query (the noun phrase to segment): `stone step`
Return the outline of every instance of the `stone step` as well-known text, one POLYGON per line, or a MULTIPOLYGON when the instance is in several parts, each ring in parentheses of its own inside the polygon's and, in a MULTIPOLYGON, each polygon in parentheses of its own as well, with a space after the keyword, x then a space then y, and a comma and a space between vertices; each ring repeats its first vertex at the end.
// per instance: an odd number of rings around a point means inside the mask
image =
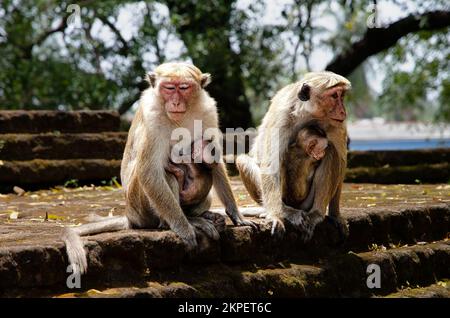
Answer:
POLYGON ((121 132, 106 132, 104 133, 55 134, 51 133, 41 134, 10 134, 0 135, 0 160, 7 161, 24 161, 36 159, 56 160, 71 159, 114 159, 121 160, 127 137, 127 133, 121 132))
POLYGON ((351 182, 358 183, 362 182, 367 183, 390 184, 403 184, 426 183, 447 183, 450 179, 450 162, 442 162, 444 163, 428 164, 424 164, 412 166, 372 167, 367 167, 349 168, 346 173, 345 182, 351 182))
MULTIPOLYGON (((26 189, 41 189, 52 185, 63 184, 70 180, 76 179, 81 184, 97 183, 104 180, 109 180, 115 177, 119 180, 121 159, 77 159, 57 160, 35 159, 26 161, 8 161, 0 160, 0 192, 10 192, 14 186, 20 186, 26 189)), ((450 179, 450 163, 400 167, 372 168, 363 167, 347 169, 345 182, 362 183, 394 184, 445 183, 450 179)), ((108 149, 110 157, 118 156, 119 151, 108 146, 102 149, 108 149)), ((93 157, 101 157, 100 151, 102 147, 93 147, 91 153, 93 157)), ((227 164, 231 176, 238 173, 232 164, 227 164)), ((75 146, 73 152, 66 155, 77 157, 79 153, 75 146)), ((114 141, 120 145, 120 137, 114 141)))
POLYGON ((120 168, 121 160, 87 159, 57 160, 48 160, 37 159, 28 161, 2 161, 0 165, 0 183, 4 189, 15 185, 20 186, 30 186, 37 185, 42 188, 52 184, 63 184, 68 181, 74 179, 86 182, 104 180, 110 180, 111 178, 120 176, 120 168))
POLYGON ((49 111, 45 110, 41 111, 27 110, 15 110, 11 111, 0 111, 0 134, 15 133, 40 133, 57 131, 61 133, 90 133, 110 131, 118 131, 120 126, 120 117, 118 113, 114 111, 49 111))
POLYGON ((438 283, 423 287, 417 285, 414 287, 409 287, 403 288, 397 292, 384 296, 387 298, 450 298, 450 280, 443 280, 438 283))
POLYGON ((383 151, 379 150, 375 151, 349 151, 347 164, 348 168, 363 167, 383 167, 387 165, 390 166, 414 166, 428 164, 446 163, 450 162, 450 148, 442 148, 440 149, 429 149, 407 150, 397 150, 383 151))
MULTIPOLYGON (((389 295, 393 297, 401 297, 408 294, 404 291, 394 294, 397 290, 404 287, 406 283, 415 285, 435 283, 438 279, 450 277, 450 241, 442 241, 433 243, 408 247, 394 248, 383 251, 374 251, 356 254, 351 252, 319 260, 319 266, 286 261, 267 266, 218 265, 196 266, 189 269, 189 275, 186 271, 178 272, 160 272, 148 275, 146 282, 134 285, 85 290, 86 291, 52 295, 59 297, 153 297, 249 297, 300 297, 368 297, 376 295, 389 295), (380 266, 380 288, 369 288, 367 284, 367 268, 371 263, 380 266)), ((422 294, 436 293, 438 287, 434 287, 422 294)), ((439 288, 439 295, 442 295, 445 289, 439 288)))
MULTIPOLYGON (((299 233, 288 226, 286 235, 281 239, 274 239, 270 233, 270 225, 258 220, 260 230, 254 230, 249 227, 227 227, 219 241, 212 241, 204 237, 200 237, 201 250, 193 253, 187 251, 179 238, 172 231, 146 230, 133 230, 101 234, 84 238, 88 252, 89 273, 82 277, 84 286, 91 288, 110 282, 130 282, 141 281, 150 273, 185 271, 185 275, 190 276, 189 267, 200 263, 202 267, 217 265, 272 264, 285 260, 296 260, 295 264, 320 264, 320 260, 327 259, 334 271, 336 281, 346 281, 340 288, 339 294, 351 294, 355 288, 347 290, 345 286, 359 286, 356 292, 360 293, 366 288, 362 279, 368 264, 378 262, 383 273, 384 284, 381 291, 387 293, 407 282, 421 284, 437 273, 443 277, 447 277, 450 262, 448 241, 400 248, 386 251, 378 250, 368 252, 368 247, 411 244, 441 240, 447 238, 450 228, 450 204, 440 204, 431 206, 395 210, 375 209, 367 211, 359 209, 346 210, 345 216, 349 223, 350 235, 345 245, 338 245, 339 238, 336 229, 326 222, 319 225, 311 242, 305 244, 300 240, 299 233), (355 275, 347 274, 350 268, 355 275)), ((0 268, 0 295, 6 295, 16 289, 18 294, 29 288, 65 290, 67 258, 63 244, 59 239, 60 228, 48 222, 29 227, 5 224, 1 227, 0 268), (29 233, 25 237, 19 233, 29 233)))

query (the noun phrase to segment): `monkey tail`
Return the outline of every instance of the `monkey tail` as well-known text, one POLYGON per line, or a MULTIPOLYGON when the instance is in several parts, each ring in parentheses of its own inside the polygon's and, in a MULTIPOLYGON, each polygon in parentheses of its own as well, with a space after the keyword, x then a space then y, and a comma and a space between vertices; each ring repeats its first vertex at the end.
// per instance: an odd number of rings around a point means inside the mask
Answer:
POLYGON ((75 274, 82 274, 86 273, 87 269, 87 259, 86 254, 84 249, 84 245, 80 237, 73 228, 64 228, 62 235, 62 239, 65 244, 69 262, 71 266, 72 272, 75 274))
POLYGON ((72 268, 72 272, 75 274, 86 274, 88 265, 86 253, 84 249, 84 244, 80 236, 82 236, 122 230, 130 228, 130 224, 126 216, 120 216, 118 217, 111 217, 97 222, 85 224, 74 228, 64 228, 61 237, 65 244, 69 262, 72 268))

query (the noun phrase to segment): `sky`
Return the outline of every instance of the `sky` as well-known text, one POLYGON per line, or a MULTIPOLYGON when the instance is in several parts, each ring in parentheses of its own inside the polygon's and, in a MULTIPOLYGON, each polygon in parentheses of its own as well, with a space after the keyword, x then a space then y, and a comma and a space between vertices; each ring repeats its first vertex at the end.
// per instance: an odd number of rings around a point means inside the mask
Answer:
MULTIPOLYGON (((321 5, 318 9, 313 12, 314 27, 326 27, 331 33, 314 36, 315 48, 311 55, 310 66, 313 71, 323 70, 336 53, 328 47, 318 45, 322 39, 335 33, 338 27, 335 18, 325 11, 330 10, 340 12, 340 5, 333 1, 321 5)), ((125 4, 120 10, 116 24, 124 40, 129 40, 137 33, 139 26, 146 17, 143 12, 147 12, 144 3, 125 4)), ((378 0, 377 11, 378 24, 382 26, 398 20, 414 12, 420 12, 416 1, 397 1, 378 0), (395 3, 401 2, 401 6, 395 3)), ((385 66, 376 58, 369 58, 366 64, 370 69, 366 73, 371 91, 377 95, 382 92, 382 86, 386 72, 385 66)), ((292 0, 265 0, 266 9, 262 18, 258 19, 258 23, 267 25, 278 24, 284 20, 281 15, 282 9, 288 4, 292 3, 292 0)), ((168 60, 176 60, 184 48, 183 42, 177 38, 176 34, 170 34, 165 51, 168 60)), ((116 37, 108 27, 97 21, 93 29, 93 34, 105 41, 107 45, 116 41, 116 37)), ((153 21, 158 16, 164 18, 169 16, 167 6, 155 3, 153 21)), ((152 52, 144 53, 144 67, 150 70, 155 64, 156 59, 152 52)), ((104 72, 108 77, 108 70, 114 68, 116 61, 102 60, 101 65, 104 72)), ((253 0, 237 0, 237 9, 247 10, 253 0)), ((289 34, 284 34, 285 40, 285 49, 293 54, 294 49, 288 40, 289 34)), ((413 60, 407 61, 399 67, 409 69, 415 65, 413 60)), ((304 59, 298 58, 297 71, 305 69, 304 59)), ((373 9, 372 1, 367 1, 367 14, 371 13, 373 9)), ((168 35, 161 32, 163 37, 168 35)))
MULTIPOLYGON (((124 7, 120 12, 117 23, 122 34, 125 39, 130 39, 137 30, 137 26, 133 21, 140 16, 143 8, 143 4, 132 4, 124 7)), ((379 24, 387 24, 405 16, 410 12, 417 11, 413 4, 405 2, 409 10, 404 10, 390 1, 378 1, 377 11, 379 24)), ((292 2, 291 0, 266 0, 266 9, 265 14, 261 21, 264 24, 276 24, 282 19, 281 12, 284 6, 292 2)), ((320 48, 313 51, 311 58, 311 67, 313 71, 318 71, 323 70, 333 57, 333 52, 320 48)), ((381 86, 384 79, 384 73, 381 65, 377 65, 376 61, 372 61, 372 66, 375 70, 371 75, 370 85, 374 92, 381 92, 381 86)), ((336 21, 328 15, 324 15, 320 12, 316 12, 316 22, 318 26, 324 26, 330 29, 337 29, 336 21)), ((183 43, 174 36, 170 41, 167 49, 169 58, 176 58, 183 47, 183 43)), ((246 10, 253 0, 237 0, 237 8, 246 10)), ((114 35, 106 28, 102 28, 101 37, 114 39, 114 35)), ((156 8, 162 16, 168 16, 168 9, 163 5, 157 5, 156 8)), ((338 9, 338 6, 333 0, 330 5, 331 10, 338 9)), ((367 12, 371 12, 372 8, 368 1, 367 12)), ((299 64, 299 68, 305 67, 300 58, 299 64)), ((289 48, 289 44, 286 40, 286 48, 293 51, 293 48, 289 48)))

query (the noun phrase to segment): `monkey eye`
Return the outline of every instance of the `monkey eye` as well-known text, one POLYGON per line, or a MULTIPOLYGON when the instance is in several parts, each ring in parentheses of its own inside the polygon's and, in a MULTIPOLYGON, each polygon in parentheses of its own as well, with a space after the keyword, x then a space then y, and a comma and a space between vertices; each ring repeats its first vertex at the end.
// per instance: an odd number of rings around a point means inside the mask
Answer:
POLYGON ((332 96, 335 100, 336 99, 338 98, 338 94, 335 92, 336 93, 332 94, 332 96))
POLYGON ((182 90, 185 90, 189 88, 190 86, 187 84, 182 84, 178 87, 182 90))
POLYGON ((165 85, 164 88, 170 90, 174 90, 175 88, 175 86, 171 85, 165 85))

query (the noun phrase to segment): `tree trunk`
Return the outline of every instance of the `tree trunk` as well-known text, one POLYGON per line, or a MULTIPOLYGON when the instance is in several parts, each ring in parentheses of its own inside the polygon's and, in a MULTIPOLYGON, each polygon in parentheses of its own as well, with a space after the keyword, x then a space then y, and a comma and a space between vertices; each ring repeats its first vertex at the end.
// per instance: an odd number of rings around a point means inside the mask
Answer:
POLYGON ((400 38, 410 33, 425 30, 434 30, 444 28, 450 25, 450 11, 434 11, 418 15, 412 15, 395 22, 384 28, 372 28, 368 29, 362 39, 352 45, 349 50, 337 56, 325 69, 342 75, 347 76, 369 57, 389 48, 395 45, 400 38))
POLYGON ((166 3, 175 26, 188 51, 188 55, 192 58, 194 64, 204 72, 212 74, 212 82, 206 89, 217 102, 219 111, 220 125, 222 129, 236 127, 248 128, 252 126, 252 120, 249 102, 245 94, 245 89, 240 64, 240 57, 232 50, 229 36, 231 27, 230 22, 233 1, 198 2, 191 0, 178 1, 174 0, 167 0, 166 3))

